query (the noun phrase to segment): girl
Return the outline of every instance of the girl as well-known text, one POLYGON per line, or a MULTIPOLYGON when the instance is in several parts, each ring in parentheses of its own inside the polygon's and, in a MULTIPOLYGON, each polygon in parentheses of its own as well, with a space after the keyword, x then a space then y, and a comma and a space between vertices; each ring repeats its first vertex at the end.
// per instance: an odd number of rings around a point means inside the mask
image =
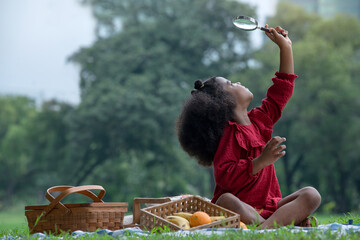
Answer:
POLYGON ((286 225, 293 224, 303 226, 311 226, 308 216, 317 209, 321 201, 321 197, 317 190, 311 187, 305 187, 286 197, 282 198, 278 181, 275 173, 274 164, 279 158, 285 155, 285 138, 277 136, 271 138, 273 126, 280 117, 283 109, 293 93, 295 79, 291 41, 287 35, 287 31, 279 26, 265 34, 280 48, 280 67, 273 80, 273 85, 267 90, 267 97, 263 101, 261 106, 248 111, 247 109, 253 97, 250 91, 239 83, 232 83, 223 77, 213 77, 203 82, 198 79, 195 83, 195 90, 191 91, 191 96, 185 103, 176 125, 179 141, 184 150, 191 156, 196 158, 199 164, 206 166, 213 165, 216 184, 212 202, 240 214, 241 220, 246 224, 258 224, 263 228, 272 228, 278 225, 286 225))

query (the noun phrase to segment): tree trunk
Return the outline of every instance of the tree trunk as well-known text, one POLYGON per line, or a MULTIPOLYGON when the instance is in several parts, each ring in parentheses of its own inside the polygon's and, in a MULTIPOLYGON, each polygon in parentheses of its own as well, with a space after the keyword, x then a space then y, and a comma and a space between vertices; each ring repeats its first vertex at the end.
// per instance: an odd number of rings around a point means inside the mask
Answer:
POLYGON ((302 153, 295 161, 291 168, 289 159, 289 156, 287 155, 286 154, 283 158, 285 174, 285 182, 287 191, 286 194, 287 195, 291 193, 291 190, 293 185, 294 179, 294 175, 298 170, 300 165, 303 160, 304 156, 302 153))
POLYGON ((99 164, 103 162, 103 159, 99 158, 85 170, 81 171, 83 174, 79 176, 75 182, 75 186, 77 186, 81 185, 84 180, 88 177, 99 164))
POLYGON ((348 199, 346 194, 347 182, 348 175, 344 169, 343 163, 341 157, 339 156, 336 157, 336 162, 338 167, 338 171, 340 176, 339 183, 339 196, 338 200, 339 208, 340 212, 347 212, 349 211, 349 207, 348 207, 350 203, 349 199, 348 199))

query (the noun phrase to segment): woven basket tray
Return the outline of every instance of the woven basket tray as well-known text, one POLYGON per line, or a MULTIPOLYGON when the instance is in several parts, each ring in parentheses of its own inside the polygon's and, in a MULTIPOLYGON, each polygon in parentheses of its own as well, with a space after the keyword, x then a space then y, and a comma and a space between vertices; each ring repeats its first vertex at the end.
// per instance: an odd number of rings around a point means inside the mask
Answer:
POLYGON ((57 234, 63 231, 68 232, 79 230, 91 232, 97 229, 105 229, 114 230, 122 228, 124 216, 127 211, 128 203, 123 202, 113 203, 105 203, 101 200, 105 193, 105 191, 101 186, 93 185, 89 185, 85 186, 76 187, 66 186, 57 186, 48 189, 46 196, 50 200, 50 205, 30 206, 25 206, 25 213, 28 223, 29 228, 31 233, 42 232, 57 234), (65 196, 76 192, 89 197, 95 202, 91 203, 67 204, 63 204, 60 202, 65 196), (58 192, 62 192, 58 197, 54 198, 51 194, 51 192, 58 192), (100 190, 100 194, 96 195, 88 190, 100 190))
POLYGON ((225 219, 202 225, 188 229, 191 230, 189 231, 207 228, 239 228, 240 224, 240 215, 231 211, 214 204, 196 196, 190 196, 182 199, 161 204, 151 207, 145 208, 140 210, 140 225, 144 227, 144 229, 150 231, 154 228, 167 226, 170 229, 175 231, 182 230, 180 227, 166 220, 166 216, 172 215, 177 212, 188 212, 193 213, 197 211, 203 211, 212 216, 225 216, 225 219))

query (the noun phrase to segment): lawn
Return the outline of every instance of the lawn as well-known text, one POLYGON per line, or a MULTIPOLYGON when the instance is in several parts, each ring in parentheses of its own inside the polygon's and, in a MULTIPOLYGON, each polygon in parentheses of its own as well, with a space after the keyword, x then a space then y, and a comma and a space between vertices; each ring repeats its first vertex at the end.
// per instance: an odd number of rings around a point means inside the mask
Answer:
POLYGON ((0 231, 13 230, 27 230, 27 222, 24 211, 24 206, 16 206, 16 207, 2 211, 0 211, 0 231))
MULTIPOLYGON (((293 239, 347 239, 359 239, 360 235, 359 233, 353 233, 342 236, 338 236, 337 234, 329 233, 324 233, 319 231, 296 233, 292 233, 286 229, 273 232, 259 233, 254 231, 243 233, 230 231, 224 235, 219 235, 207 236, 194 234, 190 237, 179 237, 171 236, 171 239, 224 239, 222 240, 231 239, 239 239, 241 234, 241 239, 282 239, 286 240, 293 239)), ((18 236, 26 238, 30 238, 27 226, 27 222, 24 214, 24 210, 23 206, 18 206, 18 207, 2 211, 0 213, 0 239, 7 239, 2 237, 9 235, 14 236, 18 236)), ((340 214, 329 215, 315 214, 320 224, 326 224, 336 222, 343 224, 348 223, 348 219, 353 219, 355 224, 360 224, 360 214, 349 214, 340 214)), ((133 236, 126 237, 128 239, 169 239, 169 236, 165 234, 153 234, 145 237, 133 236)), ((115 239, 112 237, 107 235, 103 236, 95 235, 97 236, 80 237, 80 239, 115 239)), ((64 239, 71 239, 71 235, 65 235, 64 239)))

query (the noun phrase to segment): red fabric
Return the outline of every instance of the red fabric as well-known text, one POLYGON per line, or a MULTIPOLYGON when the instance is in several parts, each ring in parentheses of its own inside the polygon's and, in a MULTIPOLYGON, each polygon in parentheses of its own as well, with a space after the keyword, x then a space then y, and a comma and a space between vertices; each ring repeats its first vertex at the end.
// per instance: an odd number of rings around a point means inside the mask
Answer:
POLYGON ((267 91, 267 98, 263 99, 262 105, 249 111, 248 115, 252 123, 251 125, 242 125, 229 121, 225 128, 213 161, 214 173, 216 184, 212 201, 214 203, 224 193, 229 192, 235 195, 242 201, 249 204, 257 210, 263 218, 268 218, 277 208, 277 202, 282 198, 279 185, 273 164, 264 168, 255 175, 252 175, 252 160, 260 155, 264 146, 271 138, 274 125, 280 117, 283 109, 292 95, 294 87, 294 80, 298 75, 275 72, 276 77, 272 78, 273 84, 267 91))

